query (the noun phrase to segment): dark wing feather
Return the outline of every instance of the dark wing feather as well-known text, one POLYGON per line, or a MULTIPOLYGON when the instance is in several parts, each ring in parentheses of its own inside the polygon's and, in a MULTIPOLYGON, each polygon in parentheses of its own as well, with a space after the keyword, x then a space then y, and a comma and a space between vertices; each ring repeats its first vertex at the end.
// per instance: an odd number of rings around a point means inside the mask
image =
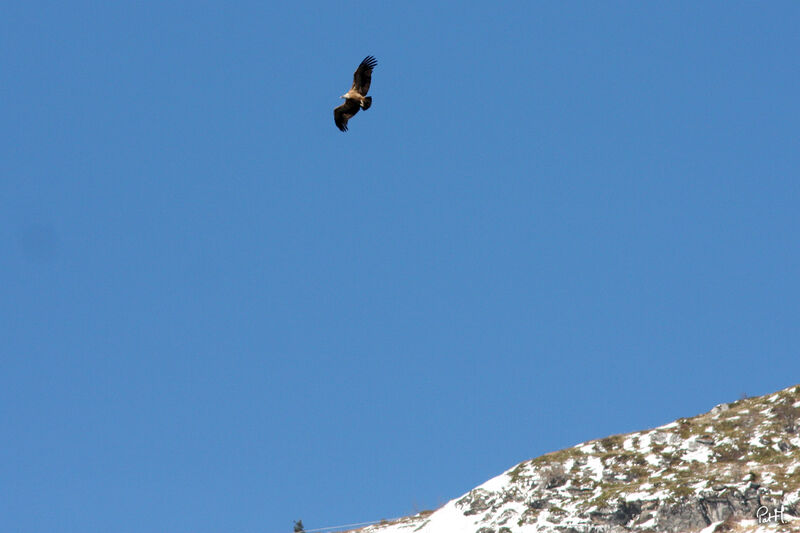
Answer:
POLYGON ((367 56, 360 64, 354 74, 353 90, 354 89, 363 96, 366 96, 370 87, 372 70, 377 66, 377 60, 372 56, 367 56))
POLYGON ((360 103, 356 100, 348 99, 342 104, 334 109, 334 118, 336 126, 342 131, 344 132, 348 130, 347 125, 348 120, 354 116, 360 110, 360 103))

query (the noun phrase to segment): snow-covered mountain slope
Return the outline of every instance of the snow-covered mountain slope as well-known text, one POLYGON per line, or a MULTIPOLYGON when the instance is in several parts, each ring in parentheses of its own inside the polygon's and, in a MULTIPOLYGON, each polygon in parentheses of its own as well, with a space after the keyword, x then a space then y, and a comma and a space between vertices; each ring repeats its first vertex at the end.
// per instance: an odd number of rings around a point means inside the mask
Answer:
POLYGON ((523 533, 542 532, 575 533, 658 532, 755 532, 800 531, 800 385, 776 393, 716 406, 710 412, 645 431, 602 438, 525 461, 439 509, 362 529, 360 533, 523 533))

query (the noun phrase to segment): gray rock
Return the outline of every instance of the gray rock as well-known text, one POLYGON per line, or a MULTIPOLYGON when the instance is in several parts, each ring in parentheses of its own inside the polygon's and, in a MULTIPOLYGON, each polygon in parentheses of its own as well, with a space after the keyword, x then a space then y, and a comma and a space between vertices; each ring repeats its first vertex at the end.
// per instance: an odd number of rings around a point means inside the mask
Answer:
POLYGON ((700 508, 695 504, 681 504, 666 505, 659 509, 656 515, 656 530, 665 533, 678 533, 687 531, 698 530, 706 527, 709 523, 700 508))
POLYGON ((536 499, 528 502, 527 506, 531 509, 538 509, 536 510, 542 509, 547 505, 547 501, 544 499, 536 499))
POLYGON ((456 502, 456 506, 462 509, 465 516, 473 515, 481 513, 491 508, 494 499, 492 494, 484 489, 479 489, 473 490, 456 502))
POLYGON ((656 521, 657 529, 666 533, 674 533, 704 528, 714 522, 722 521, 731 516, 738 519, 751 518, 755 515, 756 510, 762 505, 761 495, 755 487, 749 487, 743 492, 736 489, 726 491, 720 494, 705 494, 681 503, 663 506, 656 515, 656 521))
POLYGON ((507 509, 500 514, 496 521, 497 525, 501 526, 505 524, 513 517, 518 513, 512 509, 507 509))
POLYGON ((713 415, 717 415, 718 414, 729 410, 730 409, 730 405, 726 403, 723 403, 718 405, 711 409, 710 413, 713 415))
POLYGON ((642 511, 642 507, 641 502, 634 502, 620 501, 612 508, 595 511, 588 514, 593 523, 602 523, 616 525, 625 525, 632 521, 640 515, 642 511))

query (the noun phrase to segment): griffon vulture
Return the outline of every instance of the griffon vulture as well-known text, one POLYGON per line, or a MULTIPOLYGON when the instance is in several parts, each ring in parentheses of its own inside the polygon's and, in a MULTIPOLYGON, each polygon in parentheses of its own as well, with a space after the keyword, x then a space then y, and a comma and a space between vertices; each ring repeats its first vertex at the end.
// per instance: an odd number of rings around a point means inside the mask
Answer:
POLYGON ((367 110, 371 105, 372 101, 372 97, 366 96, 370 87, 372 71, 377 65, 377 60, 372 56, 367 56, 360 64, 354 74, 353 84, 350 90, 339 98, 345 99, 344 103, 334 109, 334 118, 336 126, 345 133, 348 129, 347 124, 349 119, 353 117, 360 109, 367 110))

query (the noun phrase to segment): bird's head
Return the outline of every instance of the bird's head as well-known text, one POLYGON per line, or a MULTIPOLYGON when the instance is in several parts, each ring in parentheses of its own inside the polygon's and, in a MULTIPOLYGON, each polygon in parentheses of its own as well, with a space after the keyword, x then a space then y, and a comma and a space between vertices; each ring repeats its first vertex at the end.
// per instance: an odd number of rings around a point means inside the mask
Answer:
POLYGON ((347 94, 346 96, 346 94, 342 95, 338 98, 342 99, 346 99, 347 94))

